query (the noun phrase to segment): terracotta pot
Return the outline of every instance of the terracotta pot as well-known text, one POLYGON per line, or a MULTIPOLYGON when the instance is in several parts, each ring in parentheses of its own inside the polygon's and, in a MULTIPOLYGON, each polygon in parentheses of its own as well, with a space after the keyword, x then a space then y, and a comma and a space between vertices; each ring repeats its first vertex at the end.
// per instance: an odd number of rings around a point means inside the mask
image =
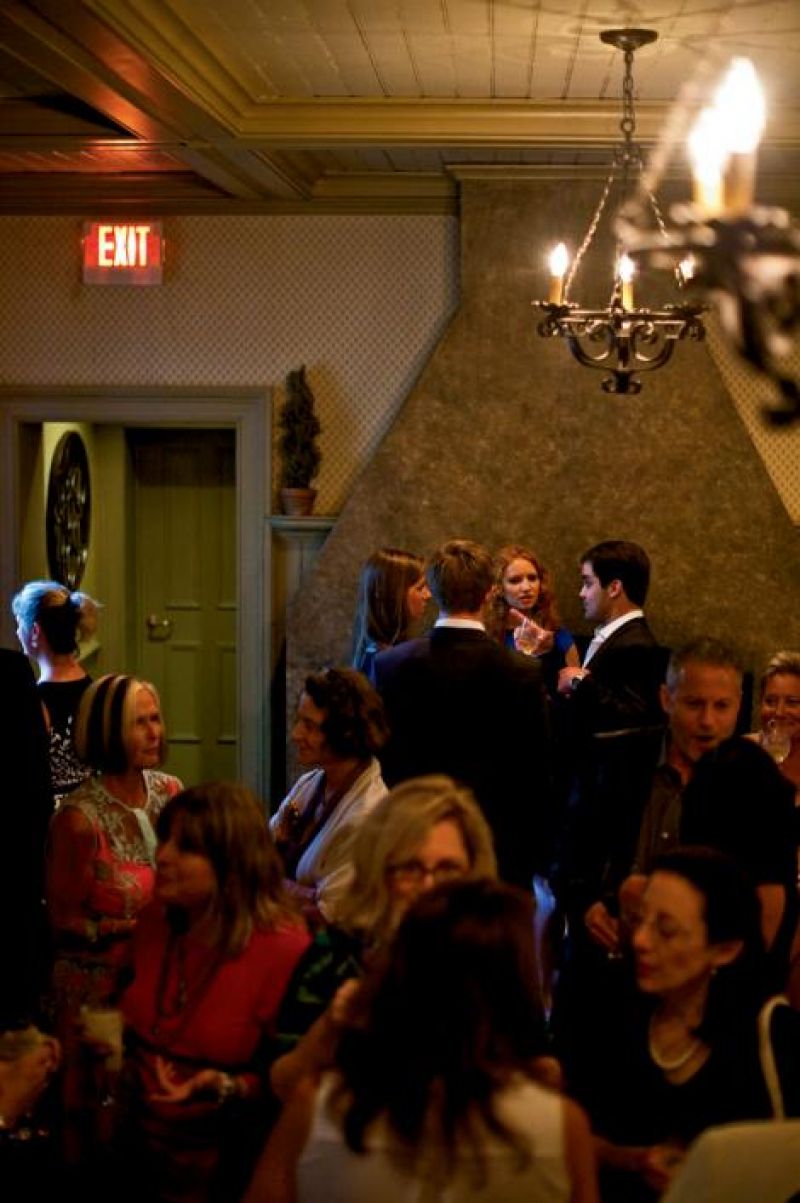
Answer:
POLYGON ((283 513, 289 516, 307 516, 312 513, 317 492, 314 488, 288 488, 284 487, 280 491, 281 502, 283 513))

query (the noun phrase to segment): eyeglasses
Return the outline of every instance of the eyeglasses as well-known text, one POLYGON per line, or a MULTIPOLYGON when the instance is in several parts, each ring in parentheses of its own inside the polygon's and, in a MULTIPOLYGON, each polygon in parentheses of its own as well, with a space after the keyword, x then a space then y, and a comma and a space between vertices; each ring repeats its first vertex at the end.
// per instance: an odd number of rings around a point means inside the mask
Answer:
POLYGON ((388 866, 387 874, 398 884, 420 886, 430 877, 435 884, 456 880, 464 876, 467 871, 467 867, 457 862, 450 860, 443 860, 432 866, 426 866, 421 861, 414 859, 388 866))

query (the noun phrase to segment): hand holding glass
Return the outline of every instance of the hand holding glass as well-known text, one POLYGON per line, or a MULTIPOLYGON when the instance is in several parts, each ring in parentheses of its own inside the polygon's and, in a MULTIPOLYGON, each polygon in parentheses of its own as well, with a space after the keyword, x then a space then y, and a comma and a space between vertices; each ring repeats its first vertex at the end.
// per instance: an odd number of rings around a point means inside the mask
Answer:
POLYGON ((778 765, 787 759, 791 749, 791 740, 789 732, 786 727, 774 719, 770 719, 762 732, 760 741, 761 745, 778 765))

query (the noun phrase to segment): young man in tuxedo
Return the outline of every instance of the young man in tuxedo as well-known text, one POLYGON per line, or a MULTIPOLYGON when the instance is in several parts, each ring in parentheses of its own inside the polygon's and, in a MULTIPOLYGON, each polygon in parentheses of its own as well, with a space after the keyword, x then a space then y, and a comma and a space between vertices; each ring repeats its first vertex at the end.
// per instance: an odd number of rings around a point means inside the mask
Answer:
POLYGON ((593 637, 586 650, 581 668, 567 667, 559 673, 558 690, 568 703, 571 728, 583 734, 660 724, 662 717, 659 698, 665 658, 649 627, 643 610, 650 581, 650 563, 646 552, 637 544, 621 540, 608 540, 589 548, 581 558, 581 599, 587 620, 596 624, 593 637))

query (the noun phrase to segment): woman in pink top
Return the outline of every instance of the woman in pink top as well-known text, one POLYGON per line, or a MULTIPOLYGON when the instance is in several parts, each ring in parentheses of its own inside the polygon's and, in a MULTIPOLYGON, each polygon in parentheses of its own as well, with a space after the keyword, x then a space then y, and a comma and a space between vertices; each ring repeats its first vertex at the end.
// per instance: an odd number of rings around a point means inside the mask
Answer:
POLYGON ((82 698, 77 717, 74 742, 79 756, 95 773, 67 796, 51 823, 47 857, 47 906, 55 944, 52 1002, 62 1034, 69 1035, 68 1024, 83 1004, 102 1006, 113 1002, 118 991, 120 975, 130 955, 130 938, 139 912, 151 900, 155 878, 155 820, 166 801, 183 787, 178 779, 157 771, 165 756, 166 736, 157 693, 152 685, 124 675, 106 675, 91 685, 82 698))

